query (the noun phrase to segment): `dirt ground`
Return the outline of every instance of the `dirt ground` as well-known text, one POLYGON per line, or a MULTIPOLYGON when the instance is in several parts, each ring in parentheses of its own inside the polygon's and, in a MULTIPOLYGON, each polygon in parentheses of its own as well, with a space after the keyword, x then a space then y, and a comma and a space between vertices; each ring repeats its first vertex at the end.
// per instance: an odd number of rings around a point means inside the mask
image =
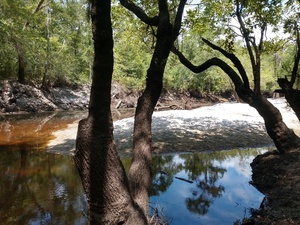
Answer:
POLYGON ((259 210, 253 212, 253 217, 251 221, 245 222, 245 224, 253 224, 264 225, 268 224, 273 225, 277 225, 300 224, 300 169, 299 165, 300 157, 300 149, 295 149, 295 150, 282 155, 275 151, 266 153, 255 158, 251 165, 253 171, 252 178, 252 185, 254 186, 266 196, 259 210))

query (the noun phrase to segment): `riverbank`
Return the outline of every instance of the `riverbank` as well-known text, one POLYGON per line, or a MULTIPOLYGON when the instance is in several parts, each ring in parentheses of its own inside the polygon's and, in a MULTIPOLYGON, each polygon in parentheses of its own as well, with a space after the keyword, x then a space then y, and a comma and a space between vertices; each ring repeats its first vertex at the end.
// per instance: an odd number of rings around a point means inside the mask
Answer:
MULTIPOLYGON (((11 81, 5 80, 0 82, 0 114, 13 114, 53 111, 88 110, 90 89, 90 85, 87 84, 75 87, 61 87, 41 88, 40 86, 33 84, 21 84, 16 81, 11 81)), ((196 91, 187 92, 163 91, 156 107, 157 110, 178 109, 188 109, 195 108, 213 103, 228 101, 227 99, 230 95, 224 97, 202 94, 196 91)), ((111 105, 112 109, 116 109, 135 108, 138 98, 141 93, 138 91, 131 90, 117 83, 112 83, 111 100, 111 105)))
POLYGON ((251 164, 252 170, 252 185, 256 187, 261 192, 266 195, 259 210, 255 210, 253 216, 251 223, 247 224, 270 225, 293 225, 300 224, 300 169, 299 165, 300 155, 299 149, 281 155, 276 151, 271 151, 256 157, 251 164))

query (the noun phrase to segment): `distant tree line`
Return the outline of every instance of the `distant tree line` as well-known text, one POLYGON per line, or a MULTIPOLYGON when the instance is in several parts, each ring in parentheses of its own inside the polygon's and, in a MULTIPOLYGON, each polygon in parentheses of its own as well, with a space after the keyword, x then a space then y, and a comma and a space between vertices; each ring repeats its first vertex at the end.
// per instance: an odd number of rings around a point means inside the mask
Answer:
MULTIPOLYGON (((74 0, 70 1, 58 0, 34 0, 24 1, 18 0, 14 1, 2 0, 0 4, 0 39, 2 44, 0 48, 0 79, 16 79, 20 82, 34 82, 42 86, 65 85, 75 85, 91 81, 93 58, 93 43, 91 29, 91 21, 88 14, 89 5, 87 0, 74 0)), ((180 36, 175 42, 178 47, 191 61, 196 62, 204 61, 216 55, 206 46, 201 37, 216 41, 218 45, 234 52, 245 66, 247 73, 252 71, 247 53, 247 48, 239 37, 235 35, 230 16, 230 6, 225 10, 221 7, 222 1, 212 4, 207 1, 201 1, 201 4, 189 5, 186 9, 186 16, 183 20, 180 36), (212 16, 215 20, 209 20, 212 16), (211 15, 213 11, 216 15, 211 15)), ((112 15, 114 34, 114 44, 115 58, 113 80, 124 84, 129 88, 141 90, 144 86, 145 72, 149 64, 156 40, 153 26, 142 23, 115 1, 112 7, 112 15)), ((261 89, 270 93, 278 88, 277 79, 289 75, 293 65, 295 49, 295 43, 290 35, 281 36, 282 31, 293 33, 291 20, 290 23, 286 22, 285 29, 276 27, 279 32, 275 38, 269 39, 262 54, 261 67, 261 89)), ((180 91, 191 90, 196 90, 207 93, 218 93, 232 89, 233 85, 229 78, 223 76, 221 70, 217 68, 201 72, 201 75, 195 75, 189 70, 178 62, 175 55, 171 54, 167 63, 163 80, 164 88, 180 91)), ((299 85, 299 81, 295 80, 295 85, 299 85)), ((151 4, 146 4, 146 7, 151 8, 151 4)), ((268 27, 268 32, 275 27, 268 27)), ((278 21, 282 19, 277 13, 278 21)))

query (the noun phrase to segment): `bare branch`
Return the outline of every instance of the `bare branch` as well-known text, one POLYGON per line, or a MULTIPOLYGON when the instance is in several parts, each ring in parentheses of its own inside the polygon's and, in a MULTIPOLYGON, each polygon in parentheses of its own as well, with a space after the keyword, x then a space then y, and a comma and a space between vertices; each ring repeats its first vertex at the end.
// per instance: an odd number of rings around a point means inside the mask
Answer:
POLYGON ((221 48, 215 45, 207 40, 203 38, 201 39, 209 46, 215 50, 219 51, 221 53, 227 58, 231 60, 231 61, 238 70, 241 76, 244 83, 245 88, 249 88, 249 81, 245 70, 239 59, 233 54, 228 52, 221 48))
POLYGON ((295 55, 294 63, 292 73, 291 82, 290 80, 291 86, 292 88, 296 80, 297 74, 300 58, 300 36, 298 28, 296 31, 296 45, 297 51, 295 55))
POLYGON ((145 11, 130 1, 126 0, 120 0, 120 3, 126 8, 130 11, 134 13, 137 17, 145 23, 151 26, 157 26, 159 21, 159 20, 158 16, 150 17, 144 12, 145 11))
POLYGON ((240 89, 244 84, 240 77, 227 63, 220 59, 216 57, 213 58, 208 60, 202 64, 198 66, 195 65, 190 62, 178 49, 173 46, 172 50, 171 51, 176 55, 177 55, 181 63, 193 72, 196 73, 200 73, 212 66, 217 66, 220 68, 230 77, 234 84, 236 90, 240 89))
POLYGON ((246 27, 241 14, 240 4, 239 0, 236 0, 236 13, 238 21, 240 25, 240 28, 242 32, 242 34, 245 40, 248 52, 251 62, 253 66, 256 64, 254 56, 251 48, 250 41, 251 41, 253 46, 256 46, 255 42, 255 38, 251 40, 250 40, 251 38, 249 36, 249 31, 246 27))
POLYGON ((178 7, 176 16, 174 26, 174 30, 173 34, 174 32, 174 37, 178 38, 177 37, 179 34, 180 28, 181 30, 181 25, 182 17, 185 5, 187 0, 181 0, 178 7))

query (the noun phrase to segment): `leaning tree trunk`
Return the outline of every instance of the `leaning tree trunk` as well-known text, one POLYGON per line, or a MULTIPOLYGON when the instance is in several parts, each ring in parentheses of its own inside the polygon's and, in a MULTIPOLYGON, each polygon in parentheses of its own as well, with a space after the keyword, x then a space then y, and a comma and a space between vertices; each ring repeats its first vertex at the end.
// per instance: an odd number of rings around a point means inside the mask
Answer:
POLYGON ((300 90, 298 90, 294 89, 294 85, 297 79, 299 83, 299 76, 298 71, 300 60, 300 31, 296 29, 296 46, 297 50, 294 59, 294 63, 293 68, 291 72, 291 79, 289 80, 288 81, 287 77, 283 78, 279 78, 277 81, 282 90, 280 91, 284 94, 287 101, 293 110, 295 112, 298 119, 300 122, 300 90))
POLYGON ((285 98, 292 109, 295 113, 299 121, 300 121, 300 90, 299 90, 291 89, 293 90, 284 91, 285 97, 285 98))
POLYGON ((143 93, 139 98, 135 116, 133 140, 133 157, 129 171, 128 177, 129 181, 130 189, 133 199, 147 216, 149 204, 149 193, 151 184, 152 176, 151 166, 152 162, 152 131, 151 127, 153 111, 161 93, 162 87, 163 76, 168 57, 170 53, 173 44, 179 34, 183 12, 186 0, 180 0, 177 11, 174 24, 171 24, 167 0, 158 0, 159 10, 159 15, 152 18, 148 17, 144 12, 130 1, 121 0, 121 4, 136 14, 142 21, 151 26, 157 26, 156 43, 150 66, 147 72, 146 87, 143 93))
POLYGON ((90 98, 89 111, 88 118, 84 119, 79 122, 74 160, 82 181, 84 189, 87 195, 88 207, 88 224, 104 225, 109 224, 125 224, 129 225, 134 224, 147 224, 146 216, 134 203, 129 191, 129 186, 125 171, 119 158, 116 149, 113 138, 113 125, 111 116, 110 101, 111 84, 113 69, 113 44, 110 11, 111 4, 110 0, 93 0, 91 11, 94 45, 94 58, 93 77, 90 98))
MULTIPOLYGON (((289 129, 283 121, 282 115, 281 115, 280 111, 263 96, 261 94, 257 95, 252 95, 250 99, 248 95, 245 97, 244 93, 238 92, 239 96, 243 99, 245 99, 248 104, 256 109, 261 116, 263 117, 266 129, 268 134, 273 141, 276 147, 280 153, 284 153, 290 150, 295 149, 300 147, 300 141, 299 137, 295 134, 293 130, 289 129)), ((251 91, 249 90, 248 94, 251 91)))
POLYGON ((147 72, 147 76, 146 87, 143 93, 138 100, 135 116, 133 140, 133 157, 128 176, 131 192, 134 200, 143 210, 147 214, 149 203, 149 193, 151 184, 152 146, 152 136, 151 127, 153 111, 161 93, 163 76, 165 67, 173 41, 171 24, 167 21, 162 21, 158 28, 157 42, 150 66, 147 72), (159 35, 163 30, 165 35, 159 35))
POLYGON ((291 82, 286 79, 288 78, 279 78, 277 81, 279 85, 281 88, 280 92, 284 94, 286 100, 295 113, 299 121, 300 121, 300 90, 296 90, 291 86, 293 86, 291 82))

